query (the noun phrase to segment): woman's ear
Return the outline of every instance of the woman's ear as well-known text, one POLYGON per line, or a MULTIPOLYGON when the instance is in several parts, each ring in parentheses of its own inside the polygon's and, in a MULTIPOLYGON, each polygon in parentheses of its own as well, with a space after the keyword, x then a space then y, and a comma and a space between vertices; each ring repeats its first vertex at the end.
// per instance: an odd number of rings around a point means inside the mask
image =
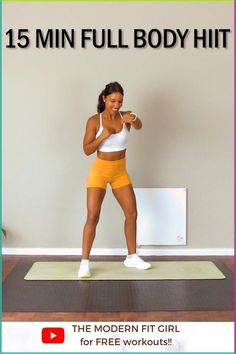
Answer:
POLYGON ((105 96, 103 94, 102 99, 103 97, 103 102, 105 102, 105 96))

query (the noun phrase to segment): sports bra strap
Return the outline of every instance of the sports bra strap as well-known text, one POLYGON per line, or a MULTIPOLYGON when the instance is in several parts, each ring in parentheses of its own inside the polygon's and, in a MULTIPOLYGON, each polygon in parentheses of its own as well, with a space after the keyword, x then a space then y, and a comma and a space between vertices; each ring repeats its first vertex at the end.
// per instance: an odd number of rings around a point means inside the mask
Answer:
POLYGON ((119 113, 121 117, 121 118, 123 122, 123 117, 120 111, 119 112, 119 113))
POLYGON ((102 114, 100 112, 100 127, 103 128, 102 121, 102 114))

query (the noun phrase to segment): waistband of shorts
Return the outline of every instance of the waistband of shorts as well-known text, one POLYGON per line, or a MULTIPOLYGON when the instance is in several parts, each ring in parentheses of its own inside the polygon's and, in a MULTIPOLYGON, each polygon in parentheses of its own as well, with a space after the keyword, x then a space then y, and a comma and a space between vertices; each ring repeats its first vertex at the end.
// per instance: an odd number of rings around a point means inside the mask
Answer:
POLYGON ((124 158, 117 160, 104 160, 97 157, 95 161, 94 160, 94 165, 100 168, 124 168, 126 165, 126 158, 124 158))

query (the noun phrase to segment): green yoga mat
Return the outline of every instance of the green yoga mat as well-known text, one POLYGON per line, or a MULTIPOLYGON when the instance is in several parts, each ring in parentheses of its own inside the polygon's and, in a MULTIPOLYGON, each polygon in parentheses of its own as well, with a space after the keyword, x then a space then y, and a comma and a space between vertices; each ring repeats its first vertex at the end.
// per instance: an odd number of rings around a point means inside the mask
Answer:
MULTIPOLYGON (((125 267, 122 262, 90 262, 90 268, 92 276, 82 280, 169 280, 220 279, 225 279, 224 275, 216 266, 213 262, 207 261, 170 261, 150 262, 153 268, 146 270, 141 270, 125 267)), ((78 280, 78 275, 77 275, 80 262, 64 261, 58 262, 50 261, 48 262, 35 262, 26 275, 24 279, 27 280, 78 280)))

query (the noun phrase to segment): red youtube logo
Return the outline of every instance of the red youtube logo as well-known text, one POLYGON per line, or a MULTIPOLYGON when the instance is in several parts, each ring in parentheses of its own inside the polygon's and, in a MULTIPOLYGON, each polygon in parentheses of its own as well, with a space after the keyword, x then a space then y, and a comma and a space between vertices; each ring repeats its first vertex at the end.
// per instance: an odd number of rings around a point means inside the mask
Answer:
POLYGON ((60 327, 46 327, 42 329, 42 342, 46 344, 59 344, 64 342, 64 336, 65 338, 64 329, 60 327))

